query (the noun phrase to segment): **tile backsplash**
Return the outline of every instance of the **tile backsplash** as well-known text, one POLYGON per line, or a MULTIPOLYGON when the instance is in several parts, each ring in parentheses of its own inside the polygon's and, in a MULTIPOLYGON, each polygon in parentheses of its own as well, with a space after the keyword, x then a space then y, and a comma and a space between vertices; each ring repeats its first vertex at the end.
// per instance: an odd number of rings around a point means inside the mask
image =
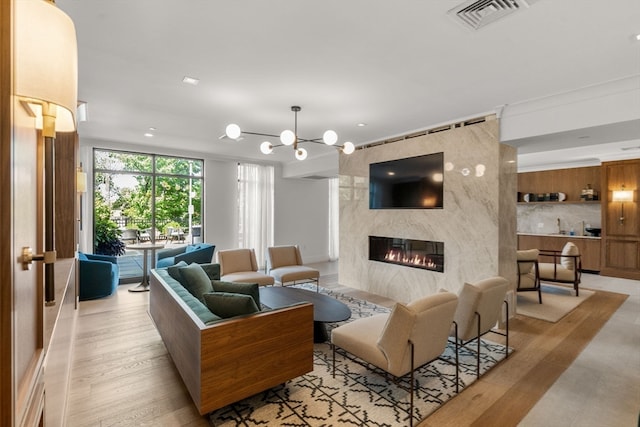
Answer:
POLYGON ((600 204, 594 203, 561 203, 552 203, 518 204, 517 209, 517 230, 521 233, 548 234, 554 234, 562 231, 569 234, 572 228, 576 235, 585 235, 583 227, 600 227, 601 223, 601 208, 600 204), (560 221, 560 226, 558 229, 558 218, 560 221))

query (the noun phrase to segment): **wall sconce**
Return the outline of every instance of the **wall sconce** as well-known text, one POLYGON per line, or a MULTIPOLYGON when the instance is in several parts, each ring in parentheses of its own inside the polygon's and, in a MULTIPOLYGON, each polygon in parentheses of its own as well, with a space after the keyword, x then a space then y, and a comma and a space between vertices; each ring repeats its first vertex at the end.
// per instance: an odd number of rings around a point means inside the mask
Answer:
POLYGON ((76 191, 79 193, 86 193, 87 189, 87 176, 86 172, 83 171, 82 166, 81 164, 80 166, 76 172, 76 191))
POLYGON ((44 140, 44 235, 45 266, 44 271, 45 305, 55 305, 55 282, 54 263, 56 258, 55 243, 55 183, 54 179, 55 137, 57 132, 72 132, 76 130, 77 88, 77 44, 75 28, 72 20, 51 1, 41 0, 21 0, 15 2, 15 77, 14 94, 35 119, 35 128, 41 129, 44 140))
POLYGON ((16 3, 16 78, 15 93, 36 119, 36 127, 43 130, 44 137, 55 137, 55 132, 71 132, 76 130, 77 91, 77 44, 74 24, 68 16, 51 2, 43 0, 21 0, 16 3))
POLYGON ((634 202, 634 190, 625 190, 623 184, 620 190, 614 190, 612 193, 612 202, 621 202, 621 213, 619 219, 619 224, 624 224, 624 202, 634 202))

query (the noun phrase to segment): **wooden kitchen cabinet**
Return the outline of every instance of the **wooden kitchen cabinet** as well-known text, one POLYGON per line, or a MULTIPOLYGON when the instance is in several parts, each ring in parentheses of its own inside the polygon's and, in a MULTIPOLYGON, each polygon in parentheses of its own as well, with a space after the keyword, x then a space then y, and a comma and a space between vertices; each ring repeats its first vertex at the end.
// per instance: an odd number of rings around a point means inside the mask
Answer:
POLYGON ((601 168, 598 166, 584 167, 546 171, 526 172, 518 174, 518 192, 522 194, 529 193, 539 194, 540 193, 565 193, 567 197, 565 203, 574 202, 581 202, 580 196, 582 190, 589 184, 600 196, 601 184, 601 168))
MULTIPOLYGON (((581 254, 582 266, 583 271, 600 272, 601 244, 601 239, 575 236, 561 235, 538 235, 518 234, 518 250, 531 249, 561 250, 567 242, 572 242, 577 246, 581 254)), ((540 262, 552 262, 551 258, 544 257, 540 262)))

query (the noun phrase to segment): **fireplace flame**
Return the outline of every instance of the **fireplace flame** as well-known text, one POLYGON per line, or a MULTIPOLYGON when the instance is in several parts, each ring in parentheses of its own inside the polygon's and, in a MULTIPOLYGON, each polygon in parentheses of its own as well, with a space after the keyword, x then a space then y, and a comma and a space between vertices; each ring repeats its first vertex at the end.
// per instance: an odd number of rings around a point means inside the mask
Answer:
POLYGON ((400 263, 408 265, 412 265, 425 267, 431 269, 437 268, 437 264, 431 260, 430 256, 422 255, 424 256, 417 255, 410 257, 405 255, 400 251, 389 250, 385 255, 384 258, 385 261, 394 262, 400 263))

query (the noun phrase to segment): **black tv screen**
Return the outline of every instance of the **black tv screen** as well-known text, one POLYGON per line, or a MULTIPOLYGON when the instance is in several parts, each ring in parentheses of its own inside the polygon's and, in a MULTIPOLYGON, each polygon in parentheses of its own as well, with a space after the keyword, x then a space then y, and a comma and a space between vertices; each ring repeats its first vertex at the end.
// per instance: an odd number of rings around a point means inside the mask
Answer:
POLYGON ((370 164, 369 177, 369 209, 437 209, 443 207, 443 170, 444 156, 441 152, 431 154, 370 164))

